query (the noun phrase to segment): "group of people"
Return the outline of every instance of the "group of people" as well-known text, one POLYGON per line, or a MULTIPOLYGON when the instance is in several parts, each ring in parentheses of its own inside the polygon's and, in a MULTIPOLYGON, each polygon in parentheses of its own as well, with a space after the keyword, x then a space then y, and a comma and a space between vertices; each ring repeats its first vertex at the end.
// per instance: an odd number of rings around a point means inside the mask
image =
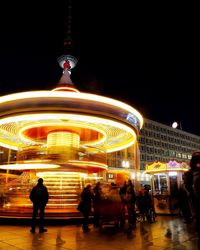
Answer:
POLYGON ((86 232, 90 230, 88 226, 89 222, 89 216, 91 212, 91 211, 93 207, 93 222, 94 226, 99 226, 100 213, 100 209, 103 204, 102 201, 104 199, 111 199, 113 202, 113 204, 117 204, 119 202, 121 203, 120 226, 122 228, 125 224, 125 218, 126 210, 128 214, 128 218, 129 228, 132 229, 136 226, 136 215, 135 210, 136 198, 136 194, 134 188, 134 186, 131 180, 126 181, 128 182, 125 181, 122 187, 118 190, 116 184, 112 183, 110 185, 110 191, 107 193, 106 198, 102 191, 101 184, 99 181, 94 188, 89 184, 84 188, 81 194, 81 199, 80 204, 82 204, 82 208, 80 210, 83 214, 83 231, 86 232))
MULTIPOLYGON (((199 236, 199 245, 200 243, 200 174, 200 152, 195 152, 192 156, 190 163, 190 170, 186 172, 183 176, 184 183, 180 190, 182 194, 180 202, 180 207, 182 211, 186 223, 191 223, 189 222, 195 221, 196 228, 199 236)), ((123 227, 125 224, 125 214, 127 210, 128 216, 128 221, 130 229, 133 229, 136 225, 136 202, 140 213, 146 214, 148 210, 152 205, 151 197, 149 193, 149 188, 145 187, 141 189, 138 196, 136 195, 132 181, 130 180, 124 182, 123 186, 121 186, 118 192, 118 195, 122 205, 121 208, 120 226, 123 227)), ((99 226, 101 200, 105 197, 102 191, 101 183, 97 182, 94 188, 89 184, 82 190, 81 195, 81 202, 82 206, 80 210, 83 214, 83 223, 82 227, 84 232, 86 232, 90 230, 88 226, 89 222, 89 216, 93 207, 93 220, 94 226, 99 226)), ((48 190, 43 184, 43 179, 39 178, 36 186, 31 190, 30 195, 30 199, 33 204, 33 211, 31 232, 34 233, 36 224, 36 218, 39 210, 40 211, 39 230, 40 233, 46 232, 47 230, 44 226, 44 211, 49 198, 48 190)), ((111 183, 111 189, 117 186, 111 183)), ((115 199, 113 194, 110 193, 111 198, 115 199)), ((116 195, 116 189, 115 192, 116 195)))

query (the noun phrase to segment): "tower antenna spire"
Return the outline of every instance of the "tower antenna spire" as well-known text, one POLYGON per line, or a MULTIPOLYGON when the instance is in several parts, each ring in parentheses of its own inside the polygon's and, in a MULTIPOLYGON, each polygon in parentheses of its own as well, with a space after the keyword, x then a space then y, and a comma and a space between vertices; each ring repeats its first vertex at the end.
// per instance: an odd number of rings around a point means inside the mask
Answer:
POLYGON ((66 37, 64 39, 64 47, 68 47, 68 48, 72 46, 73 44, 73 42, 71 34, 71 30, 72 16, 72 0, 69 0, 68 13, 67 22, 67 26, 66 37))
POLYGON ((72 50, 73 43, 71 35, 72 12, 72 0, 69 0, 68 3, 68 10, 67 25, 67 29, 65 34, 64 43, 64 54, 62 55, 57 59, 59 64, 63 69, 63 74, 60 79, 57 86, 53 91, 62 90, 72 91, 79 92, 74 86, 74 85, 70 77, 71 71, 71 69, 75 67, 77 63, 77 59, 71 54, 72 50))

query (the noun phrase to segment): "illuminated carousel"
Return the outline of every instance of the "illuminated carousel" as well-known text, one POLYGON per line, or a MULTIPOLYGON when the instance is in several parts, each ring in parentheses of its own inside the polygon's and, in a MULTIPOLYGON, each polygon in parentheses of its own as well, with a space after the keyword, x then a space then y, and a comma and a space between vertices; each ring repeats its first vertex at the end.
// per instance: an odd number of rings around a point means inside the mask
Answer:
POLYGON ((1 173, 6 179, 1 178, 1 194, 0 216, 24 216, 31 212, 32 205, 29 199, 29 193, 32 186, 36 184, 38 177, 42 177, 49 190, 50 198, 47 206, 46 213, 55 216, 66 216, 66 212, 75 212, 80 191, 84 185, 87 178, 98 178, 102 172, 108 169, 106 157, 107 153, 118 151, 133 145, 137 139, 138 131, 142 127, 143 121, 142 116, 135 109, 128 105, 117 100, 93 94, 79 92, 75 87, 70 78, 70 71, 76 64, 76 58, 67 55, 59 58, 59 63, 63 69, 63 74, 56 88, 50 91, 32 91, 12 94, 0 97, 0 146, 16 153, 14 160, 9 160, 0 165, 1 173))

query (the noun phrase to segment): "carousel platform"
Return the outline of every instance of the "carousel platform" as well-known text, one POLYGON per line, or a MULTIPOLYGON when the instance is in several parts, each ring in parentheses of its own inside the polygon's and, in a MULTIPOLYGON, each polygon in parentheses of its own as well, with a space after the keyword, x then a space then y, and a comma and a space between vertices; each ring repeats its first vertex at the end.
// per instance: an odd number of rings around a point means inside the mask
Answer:
MULTIPOLYGON (((59 212, 58 208, 55 212, 55 210, 46 209, 45 212, 45 218, 46 222, 52 224, 52 222, 55 223, 60 223, 58 224, 66 223, 64 224, 73 223, 80 222, 81 219, 82 221, 82 214, 76 210, 74 209, 64 209, 66 210, 61 209, 59 212)), ((3 209, 0 210, 0 223, 17 223, 15 224, 22 223, 26 223, 31 220, 32 216, 32 210, 31 208, 27 209, 21 209, 17 210, 15 207, 15 209, 11 209, 7 210, 3 209)))

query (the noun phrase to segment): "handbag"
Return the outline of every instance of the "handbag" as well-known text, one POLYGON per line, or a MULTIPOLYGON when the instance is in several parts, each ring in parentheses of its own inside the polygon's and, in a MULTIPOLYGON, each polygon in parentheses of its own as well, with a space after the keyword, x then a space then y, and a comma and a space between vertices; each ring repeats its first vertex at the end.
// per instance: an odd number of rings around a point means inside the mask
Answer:
POLYGON ((84 210, 84 206, 85 208, 83 201, 80 201, 77 207, 77 210, 81 212, 85 211, 84 210))

